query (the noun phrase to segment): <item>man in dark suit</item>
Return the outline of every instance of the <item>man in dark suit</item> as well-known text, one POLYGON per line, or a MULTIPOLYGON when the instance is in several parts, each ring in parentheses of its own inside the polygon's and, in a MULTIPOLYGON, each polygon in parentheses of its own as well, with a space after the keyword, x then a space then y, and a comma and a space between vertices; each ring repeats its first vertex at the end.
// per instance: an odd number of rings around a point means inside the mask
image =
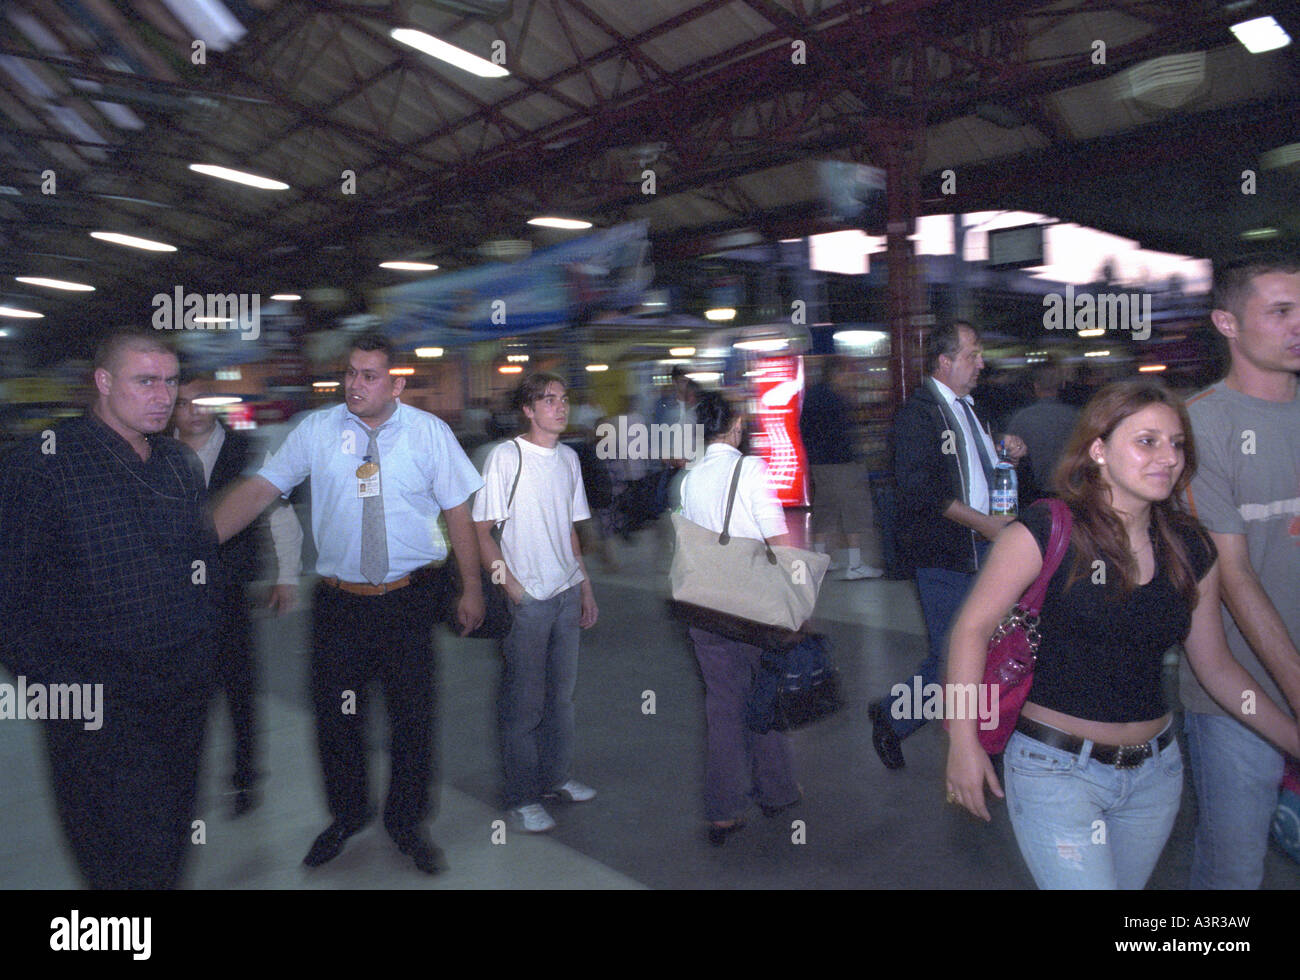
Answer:
MULTIPOLYGON (((872 703, 873 745, 885 766, 894 770, 905 765, 900 742, 926 723, 916 715, 912 689, 939 682, 941 661, 949 627, 994 536, 1014 517, 989 515, 990 490, 997 453, 986 423, 978 419, 970 395, 984 365, 979 335, 971 325, 960 321, 935 328, 925 340, 925 379, 897 414, 894 434, 896 479, 898 484, 900 537, 916 568, 917 587, 928 635, 928 654, 913 677, 893 687, 889 698, 872 703)), ((1027 452, 1024 442, 1014 435, 1001 436, 1010 459, 1017 461, 1027 452)))
MULTIPOLYGON (((262 571, 268 527, 278 567, 277 582, 271 588, 268 606, 282 613, 294 608, 303 532, 296 516, 287 502, 279 501, 268 513, 265 523, 260 520, 220 546, 219 597, 221 612, 217 665, 218 678, 231 718, 234 740, 234 763, 231 781, 234 792, 233 814, 239 817, 257 805, 256 672, 250 589, 262 571)), ((205 394, 205 382, 191 375, 183 375, 179 386, 173 420, 177 437, 194 451, 200 461, 210 496, 215 498, 224 488, 257 468, 263 455, 248 436, 222 426, 213 410, 194 403, 205 394)))

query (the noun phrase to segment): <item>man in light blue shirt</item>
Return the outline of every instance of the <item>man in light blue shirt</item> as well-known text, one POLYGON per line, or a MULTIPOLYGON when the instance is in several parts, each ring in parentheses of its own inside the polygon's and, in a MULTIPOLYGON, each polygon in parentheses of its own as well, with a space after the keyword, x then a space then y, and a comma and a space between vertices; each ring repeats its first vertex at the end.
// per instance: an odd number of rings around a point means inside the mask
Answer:
POLYGON ((464 634, 481 624, 484 611, 476 536, 470 519, 469 498, 483 484, 447 425, 435 416, 398 402, 406 378, 392 374, 396 355, 386 338, 365 334, 352 342, 344 384, 345 403, 306 414, 258 474, 236 487, 216 508, 214 519, 222 541, 241 530, 272 501, 312 478, 312 527, 320 579, 314 595, 311 682, 326 795, 333 822, 317 839, 303 861, 310 868, 329 862, 371 817, 365 757, 365 688, 375 678, 382 685, 391 738, 391 778, 384 814, 384 825, 399 849, 430 875, 446 867, 442 854, 422 826, 432 807, 434 710, 432 630, 438 614, 434 569, 448 557, 448 545, 437 523, 442 514, 464 588, 456 612, 464 634))

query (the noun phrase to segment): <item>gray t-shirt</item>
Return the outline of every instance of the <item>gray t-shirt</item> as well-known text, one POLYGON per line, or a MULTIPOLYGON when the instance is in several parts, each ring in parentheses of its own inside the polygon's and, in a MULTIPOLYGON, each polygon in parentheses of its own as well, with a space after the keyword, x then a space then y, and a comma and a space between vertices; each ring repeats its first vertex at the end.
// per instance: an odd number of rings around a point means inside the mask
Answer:
POLYGON ((1074 425, 1078 413, 1077 409, 1063 404, 1055 398, 1046 398, 1038 401, 1017 411, 1008 422, 1006 427, 1008 432, 1021 437, 1028 447, 1029 457, 1035 479, 1040 488, 1047 491, 1050 477, 1074 425))
MULTIPOLYGON (((1246 396, 1219 383, 1191 398, 1187 404, 1195 438, 1198 468, 1189 491, 1189 502, 1195 515, 1211 533, 1244 534, 1252 567, 1294 641, 1300 644, 1300 398, 1284 404, 1246 396)), ((1285 708, 1287 703, 1224 606, 1223 619, 1231 653, 1271 697, 1285 708)), ((1225 715, 1199 684, 1184 659, 1180 671, 1181 696, 1186 711, 1225 715)))

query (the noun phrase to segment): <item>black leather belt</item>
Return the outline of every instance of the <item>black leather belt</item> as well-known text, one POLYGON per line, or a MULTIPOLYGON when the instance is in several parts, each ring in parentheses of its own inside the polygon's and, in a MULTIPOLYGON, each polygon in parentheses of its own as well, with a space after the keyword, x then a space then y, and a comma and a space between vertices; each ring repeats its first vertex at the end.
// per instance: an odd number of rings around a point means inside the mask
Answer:
MULTIPOLYGON (((1139 767, 1146 760, 1153 756, 1151 743, 1147 742, 1136 745, 1113 746, 1093 742, 1089 758, 1105 765, 1111 765, 1118 769, 1130 769, 1139 767)), ((1081 752, 1086 740, 1034 721, 1022 715, 1018 720, 1016 730, 1050 747, 1077 755, 1081 752)), ((1176 738, 1172 724, 1156 737, 1157 751, 1162 751, 1176 738)))

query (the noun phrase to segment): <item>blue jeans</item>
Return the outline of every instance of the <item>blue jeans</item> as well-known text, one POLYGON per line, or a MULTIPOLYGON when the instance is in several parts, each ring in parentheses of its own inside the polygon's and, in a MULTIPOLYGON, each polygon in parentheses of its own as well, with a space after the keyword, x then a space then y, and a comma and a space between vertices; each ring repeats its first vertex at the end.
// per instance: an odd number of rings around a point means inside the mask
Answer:
POLYGON ((1120 769, 1091 760, 1092 742, 1086 742, 1079 753, 1070 753, 1046 745, 1017 731, 1013 734, 1004 755, 1005 793, 1014 831, 1024 859, 1039 889, 1143 889, 1171 832, 1180 805, 1183 765, 1177 740, 1133 769, 1120 769))
POLYGON ((498 707, 505 782, 505 807, 512 808, 540 802, 543 794, 562 785, 569 777, 574 747, 574 697, 579 651, 581 586, 575 586, 547 600, 537 600, 526 594, 522 603, 513 608, 513 624, 503 643, 504 670, 498 707))
POLYGON ((1283 754, 1235 720, 1224 716, 1187 712, 1184 721, 1191 769, 1198 802, 1198 813, 1189 886, 1194 889, 1255 889, 1260 888, 1272 819, 1277 807, 1284 766, 1283 754))
MULTIPOLYGON (((917 587, 928 636, 928 654, 917 670, 921 686, 941 682, 940 673, 949 630, 960 606, 974 581, 974 575, 937 568, 918 568, 916 574, 917 587)), ((894 702, 886 702, 891 725, 899 738, 907 738, 926 723, 924 718, 904 717, 912 713, 912 696, 909 694, 898 699, 898 715, 894 714, 894 702)), ((910 678, 903 682, 910 692, 914 680, 910 678)))

